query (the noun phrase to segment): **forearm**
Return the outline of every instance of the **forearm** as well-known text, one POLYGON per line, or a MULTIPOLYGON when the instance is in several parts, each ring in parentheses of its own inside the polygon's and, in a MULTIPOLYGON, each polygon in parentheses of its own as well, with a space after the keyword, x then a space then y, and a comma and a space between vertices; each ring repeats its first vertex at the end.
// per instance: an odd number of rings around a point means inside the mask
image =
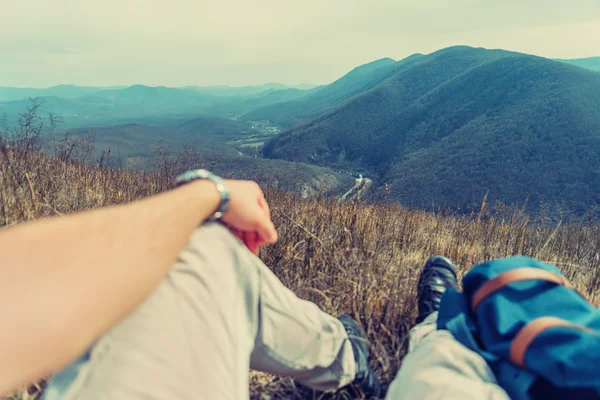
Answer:
POLYGON ((65 217, 40 221, 9 228, 0 233, 0 282, 9 282, 0 293, 0 313, 3 323, 0 332, 0 351, 3 361, 0 365, 0 394, 26 379, 34 379, 67 363, 141 303, 165 276, 194 229, 218 208, 219 195, 211 181, 197 181, 170 192, 131 204, 97 210, 65 217))

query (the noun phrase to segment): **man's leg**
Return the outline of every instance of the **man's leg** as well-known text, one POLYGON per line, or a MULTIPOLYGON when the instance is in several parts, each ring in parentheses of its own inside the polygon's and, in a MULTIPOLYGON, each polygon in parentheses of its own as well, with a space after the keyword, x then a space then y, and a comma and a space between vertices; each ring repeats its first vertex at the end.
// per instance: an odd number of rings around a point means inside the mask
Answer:
POLYGON ((498 385, 493 373, 483 358, 454 339, 450 332, 437 329, 437 318, 441 297, 447 288, 459 289, 455 269, 449 259, 437 256, 429 259, 422 271, 418 284, 419 310, 418 324, 410 331, 409 352, 403 361, 401 368, 389 389, 386 399, 392 400, 417 399, 429 399, 483 400, 481 399, 509 400, 508 394, 498 385))
POLYGON ((505 391, 498 385, 494 375, 484 359, 478 354, 464 346, 454 338, 450 332, 443 330, 437 330, 437 311, 427 317, 424 321, 413 328, 410 333, 409 352, 403 361, 401 368, 389 389, 386 399, 392 400, 417 399, 431 399, 480 400, 484 399, 503 400, 510 400, 505 391))
POLYGON ((316 305, 298 298, 281 283, 270 270, 224 227, 218 224, 209 224, 197 229, 168 276, 144 304, 97 342, 88 355, 58 376, 45 393, 45 399, 185 399, 248 399, 248 371, 250 367, 273 373, 292 376, 301 383, 319 390, 335 389, 351 382, 355 376, 355 361, 352 347, 342 323, 319 309, 316 305))

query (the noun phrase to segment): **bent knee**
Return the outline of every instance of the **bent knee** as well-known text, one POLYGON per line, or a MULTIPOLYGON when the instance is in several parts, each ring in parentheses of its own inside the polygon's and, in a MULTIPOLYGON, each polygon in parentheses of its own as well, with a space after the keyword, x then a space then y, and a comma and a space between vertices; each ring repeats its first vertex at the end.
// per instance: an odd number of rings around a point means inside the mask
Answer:
POLYGON ((187 245, 180 254, 171 272, 170 276, 179 275, 174 273, 181 272, 206 279, 221 279, 225 277, 254 275, 252 266, 257 264, 258 260, 236 236, 231 233, 229 229, 220 223, 211 222, 199 226, 191 235, 187 245))
POLYGON ((242 245, 242 243, 224 224, 217 222, 207 222, 197 227, 191 235, 188 246, 203 246, 208 243, 218 243, 235 247, 242 245))

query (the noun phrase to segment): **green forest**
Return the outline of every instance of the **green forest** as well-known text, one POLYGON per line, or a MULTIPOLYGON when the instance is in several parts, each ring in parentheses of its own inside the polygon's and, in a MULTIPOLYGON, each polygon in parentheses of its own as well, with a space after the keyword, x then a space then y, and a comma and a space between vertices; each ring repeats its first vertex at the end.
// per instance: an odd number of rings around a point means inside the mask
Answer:
POLYGON ((352 169, 373 175, 380 185, 388 184, 395 199, 412 206, 448 205, 463 206, 474 200, 481 200, 487 191, 490 199, 512 204, 528 202, 529 210, 537 210, 542 202, 561 203, 580 215, 599 204, 600 182, 600 74, 544 58, 501 51, 456 47, 421 57, 407 69, 402 69, 380 85, 351 99, 335 110, 287 131, 273 139, 264 149, 265 156, 352 169))

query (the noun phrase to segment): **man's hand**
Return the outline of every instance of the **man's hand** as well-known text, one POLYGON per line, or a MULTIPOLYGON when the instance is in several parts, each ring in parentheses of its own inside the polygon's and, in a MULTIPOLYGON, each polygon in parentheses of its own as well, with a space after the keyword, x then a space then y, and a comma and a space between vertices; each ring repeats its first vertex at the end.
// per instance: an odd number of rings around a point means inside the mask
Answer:
POLYGON ((232 231, 236 236, 242 240, 251 251, 256 254, 260 246, 271 243, 277 242, 278 235, 274 225, 271 220, 271 216, 269 207, 262 191, 257 183, 250 181, 228 180, 227 183, 230 193, 230 205, 228 211, 221 219, 232 231))

